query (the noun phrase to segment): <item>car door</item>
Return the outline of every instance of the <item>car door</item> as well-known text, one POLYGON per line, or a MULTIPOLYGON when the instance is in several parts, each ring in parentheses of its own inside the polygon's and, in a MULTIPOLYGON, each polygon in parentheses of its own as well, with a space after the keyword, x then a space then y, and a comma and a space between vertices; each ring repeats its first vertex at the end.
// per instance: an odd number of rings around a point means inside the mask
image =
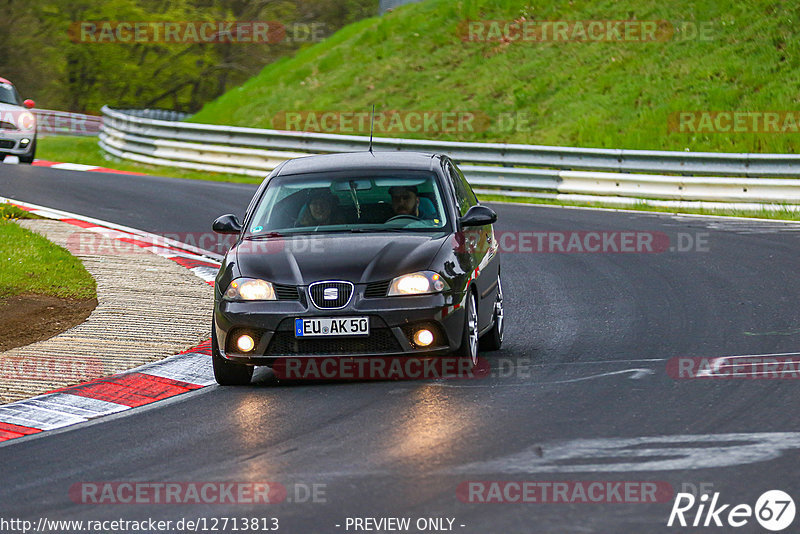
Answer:
MULTIPOLYGON (((484 328, 492 322, 493 304, 497 286, 496 282, 499 266, 495 258, 492 262, 494 253, 491 247, 493 240, 492 225, 487 226, 466 228, 462 230, 464 238, 464 245, 469 255, 469 270, 473 275, 477 272, 474 282, 478 295, 479 319, 479 328, 484 328)), ((452 183, 459 216, 464 216, 470 208, 478 204, 478 200, 461 171, 449 159, 446 164, 446 170, 452 183)))

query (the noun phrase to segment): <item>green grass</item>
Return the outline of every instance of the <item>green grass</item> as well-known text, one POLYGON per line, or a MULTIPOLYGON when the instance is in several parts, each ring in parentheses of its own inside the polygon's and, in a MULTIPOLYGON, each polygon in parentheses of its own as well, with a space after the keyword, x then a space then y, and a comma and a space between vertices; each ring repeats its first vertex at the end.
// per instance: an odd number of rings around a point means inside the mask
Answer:
MULTIPOLYGON (((160 166, 138 163, 114 157, 99 148, 96 137, 60 136, 47 136, 37 140, 37 159, 100 166, 125 171, 137 172, 152 175, 188 179, 249 183, 261 183, 263 178, 251 177, 221 173, 187 170, 164 166, 160 166)), ((265 171, 264 176, 269 173, 265 171)))
MULTIPOLYGON (((613 0, 559 2, 555 0, 428 0, 402 7, 382 17, 366 19, 346 27, 328 39, 265 67, 261 73, 210 103, 189 120, 195 122, 265 128, 278 127, 280 114, 295 111, 364 112, 376 104, 379 110, 478 112, 493 122, 482 131, 451 133, 432 132, 377 134, 385 136, 480 142, 484 141, 586 147, 706 151, 800 153, 800 133, 687 134, 669 131, 670 116, 681 111, 800 111, 800 26, 800 5, 772 0, 746 0, 736 3, 720 3, 713 0, 613 0), (594 20, 659 20, 706 25, 708 38, 671 39, 653 42, 580 42, 464 43, 459 34, 466 20, 520 20, 585 21, 594 20), (498 124, 499 117, 520 115, 529 120, 526 127, 505 129, 498 124)), ((91 140, 49 139, 42 139, 40 158, 101 165, 167 176, 234 181, 259 181, 246 178, 147 166, 107 159, 91 140)), ((661 208, 639 205, 623 208, 605 203, 580 203, 499 197, 505 201, 609 207, 672 213, 694 213, 799 220, 791 210, 746 212, 731 209, 709 210, 661 208)))
POLYGON ((11 204, 4 203, 0 205, 0 221, 6 221, 12 219, 39 219, 43 218, 11 204))
POLYGON ((30 231, 4 218, 0 222, 0 298, 6 298, 22 294, 37 294, 68 298, 86 299, 96 297, 96 283, 80 262, 65 249, 54 244, 41 235, 30 231))
POLYGON ((363 112, 376 103, 378 110, 477 111, 494 121, 487 131, 444 134, 432 132, 383 135, 467 141, 495 141, 563 146, 704 151, 796 153, 800 147, 800 133, 721 133, 707 134, 673 133, 668 130, 669 116, 682 110, 751 111, 800 110, 797 90, 800 74, 800 4, 763 0, 720 3, 715 0, 613 0, 560 2, 556 0, 430 0, 400 8, 380 18, 367 19, 346 27, 325 41, 266 67, 259 75, 207 105, 190 120, 195 122, 273 128, 281 111, 324 111, 363 112), (660 20, 707 25, 707 37, 648 42, 464 42, 458 35, 464 20, 515 20, 523 17, 529 20, 660 20), (523 113, 530 125, 513 130, 499 127, 497 119, 505 114, 523 113))

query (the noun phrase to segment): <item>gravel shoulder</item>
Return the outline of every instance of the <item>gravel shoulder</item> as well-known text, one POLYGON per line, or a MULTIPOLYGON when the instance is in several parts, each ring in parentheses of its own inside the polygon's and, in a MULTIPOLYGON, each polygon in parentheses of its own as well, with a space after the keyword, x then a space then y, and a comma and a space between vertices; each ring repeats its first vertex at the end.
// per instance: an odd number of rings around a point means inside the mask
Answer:
POLYGON ((49 339, 0 353, 0 404, 12 402, 71 385, 121 372, 178 353, 209 339, 213 298, 213 290, 211 286, 174 262, 133 246, 120 248, 115 240, 107 238, 96 232, 54 220, 19 220, 20 225, 42 234, 55 243, 66 248, 79 258, 97 283, 97 306, 84 322, 49 339))

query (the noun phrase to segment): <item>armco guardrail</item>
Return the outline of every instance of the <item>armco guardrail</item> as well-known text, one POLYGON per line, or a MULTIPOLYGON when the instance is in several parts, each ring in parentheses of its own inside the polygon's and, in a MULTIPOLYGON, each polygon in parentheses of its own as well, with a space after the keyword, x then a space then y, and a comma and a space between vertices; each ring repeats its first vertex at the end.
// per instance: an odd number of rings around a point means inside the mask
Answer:
MULTIPOLYGON (((374 150, 398 150, 445 153, 457 160, 473 185, 491 187, 494 194, 514 196, 526 195, 551 197, 556 194, 691 201, 800 204, 800 178, 800 167, 800 155, 703 153, 557 147, 487 143, 466 143, 375 137, 374 150)), ((258 129, 158 120, 104 107, 99 146, 116 156, 141 162, 211 171, 263 176, 283 160, 311 154, 368 150, 369 137, 258 129)))
POLYGON ((94 136, 98 135, 102 124, 102 119, 100 116, 52 110, 40 109, 34 109, 33 112, 36 116, 37 132, 40 135, 77 135, 94 136))
POLYGON ((169 121, 180 121, 190 116, 190 114, 173 110, 155 109, 123 109, 117 110, 121 113, 142 118, 169 121))
MULTIPOLYGON (((42 109, 33 109, 37 122, 37 134, 42 135, 72 135, 95 136, 99 135, 102 124, 102 116, 63 111, 42 109)), ((139 117, 169 121, 180 121, 187 117, 187 113, 178 112, 170 110, 150 109, 141 109, 139 110, 123 110, 124 113, 139 117)))

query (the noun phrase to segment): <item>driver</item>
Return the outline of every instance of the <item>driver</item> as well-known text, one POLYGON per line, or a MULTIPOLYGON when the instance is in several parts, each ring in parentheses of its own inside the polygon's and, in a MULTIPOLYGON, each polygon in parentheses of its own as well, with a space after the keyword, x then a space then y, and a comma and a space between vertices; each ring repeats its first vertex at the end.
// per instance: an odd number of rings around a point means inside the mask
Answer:
POLYGON ((418 190, 416 186, 394 186, 389 188, 393 213, 392 217, 407 216, 411 216, 423 220, 432 220, 438 223, 437 215, 437 211, 430 199, 419 196, 418 190))
POLYGON ((409 215, 420 218, 419 209, 420 201, 416 186, 394 186, 389 189, 389 193, 391 197, 392 207, 394 212, 394 216, 403 215, 409 215))

